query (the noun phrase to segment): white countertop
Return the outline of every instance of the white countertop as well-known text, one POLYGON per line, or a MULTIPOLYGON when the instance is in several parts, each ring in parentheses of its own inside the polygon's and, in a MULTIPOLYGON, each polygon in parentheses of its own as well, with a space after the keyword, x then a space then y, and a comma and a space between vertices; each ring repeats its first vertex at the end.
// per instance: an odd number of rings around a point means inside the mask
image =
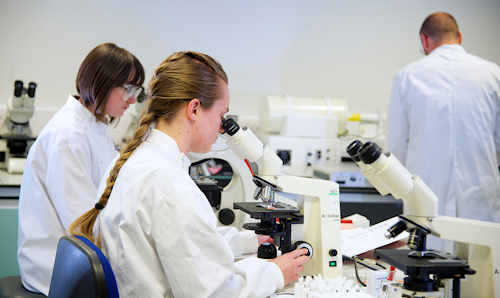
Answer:
POLYGON ((4 169, 0 169, 0 186, 6 186, 4 185, 13 186, 20 186, 22 178, 22 174, 10 174, 4 169))

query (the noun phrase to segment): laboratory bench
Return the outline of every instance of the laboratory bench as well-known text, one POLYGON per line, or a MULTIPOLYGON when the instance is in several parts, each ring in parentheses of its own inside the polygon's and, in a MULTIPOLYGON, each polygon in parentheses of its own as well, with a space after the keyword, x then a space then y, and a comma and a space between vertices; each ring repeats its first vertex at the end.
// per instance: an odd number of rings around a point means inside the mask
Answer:
POLYGON ((20 187, 22 175, 12 175, 3 170, 0 170, 0 233, 1 237, 0 254, 0 278, 11 275, 18 275, 17 255, 17 242, 18 220, 18 216, 17 212, 20 187))

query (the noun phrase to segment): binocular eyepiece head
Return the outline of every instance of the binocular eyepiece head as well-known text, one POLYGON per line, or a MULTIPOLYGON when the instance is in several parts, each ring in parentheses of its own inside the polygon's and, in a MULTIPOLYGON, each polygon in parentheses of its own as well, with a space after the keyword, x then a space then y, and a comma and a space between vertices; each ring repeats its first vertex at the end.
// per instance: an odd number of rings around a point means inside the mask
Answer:
POLYGON ((237 132, 240 128, 240 127, 234 118, 224 117, 223 116, 221 126, 225 133, 226 133, 230 136, 232 136, 237 133, 237 132))
POLYGON ((16 80, 14 83, 14 96, 17 97, 21 97, 25 92, 30 98, 34 98, 37 85, 35 82, 29 82, 27 90, 26 88, 25 90, 24 85, 23 81, 19 80, 16 80))
POLYGON ((382 149, 376 143, 372 142, 368 142, 364 143, 359 140, 355 140, 348 145, 346 151, 349 155, 356 163, 361 161, 366 164, 371 164, 379 158, 382 153, 382 149))

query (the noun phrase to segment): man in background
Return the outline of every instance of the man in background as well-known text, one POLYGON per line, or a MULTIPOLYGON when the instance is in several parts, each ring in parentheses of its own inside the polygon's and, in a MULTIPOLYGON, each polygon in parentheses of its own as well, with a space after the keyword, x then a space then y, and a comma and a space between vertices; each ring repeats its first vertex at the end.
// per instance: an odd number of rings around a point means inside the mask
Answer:
POLYGON ((500 222, 500 181, 497 154, 500 150, 500 69, 498 65, 467 53, 461 45, 462 37, 456 21, 452 15, 444 12, 438 12, 432 14, 425 19, 420 30, 420 38, 426 57, 404 67, 395 77, 391 94, 388 116, 388 131, 387 142, 388 148, 408 169, 412 173, 419 176, 435 193, 439 199, 439 214, 488 221, 500 222))

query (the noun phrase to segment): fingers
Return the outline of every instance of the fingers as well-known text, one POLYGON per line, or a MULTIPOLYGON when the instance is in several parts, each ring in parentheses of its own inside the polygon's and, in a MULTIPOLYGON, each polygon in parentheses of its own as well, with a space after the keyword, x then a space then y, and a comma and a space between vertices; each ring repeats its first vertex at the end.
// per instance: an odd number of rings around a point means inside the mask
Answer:
POLYGON ((289 253, 293 258, 297 258, 301 256, 305 255, 309 252, 308 251, 306 248, 300 248, 302 249, 297 249, 289 253))
POLYGON ((258 235, 258 244, 261 245, 263 243, 270 243, 274 244, 274 239, 272 237, 266 236, 258 235))
POLYGON ((308 262, 311 259, 307 256, 301 256, 295 259, 296 264, 298 264, 300 266, 308 262))
POLYGON ((268 237, 265 239, 265 243, 266 242, 274 244, 275 242, 273 238, 272 237, 268 237))

